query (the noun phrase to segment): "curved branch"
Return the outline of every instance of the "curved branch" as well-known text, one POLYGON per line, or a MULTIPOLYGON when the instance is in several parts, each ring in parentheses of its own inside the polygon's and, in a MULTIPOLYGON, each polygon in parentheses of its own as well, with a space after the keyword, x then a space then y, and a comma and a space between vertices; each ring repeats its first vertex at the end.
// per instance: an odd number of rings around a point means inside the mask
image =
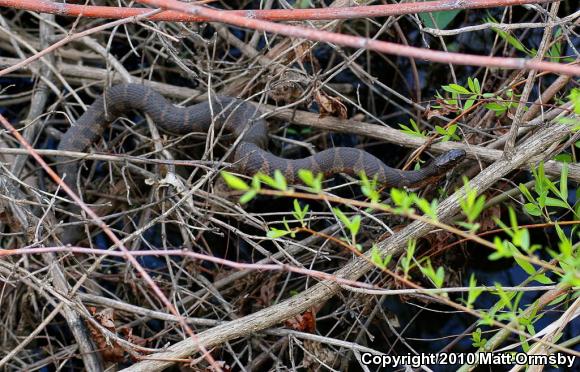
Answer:
MULTIPOLYGON (((221 324, 198 334, 198 340, 187 339, 170 346, 166 352, 159 353, 148 356, 150 359, 142 361, 124 370, 133 372, 142 371, 158 371, 168 367, 180 358, 187 357, 197 352, 202 345, 208 348, 218 345, 235 338, 244 337, 277 324, 301 313, 316 305, 329 299, 340 291, 341 286, 335 282, 329 281, 323 281, 285 301, 241 318, 221 324)), ((543 152, 552 144, 560 141, 569 134, 569 129, 562 125, 554 125, 540 131, 519 147, 512 159, 501 158, 484 170, 470 182, 471 188, 477 190, 480 194, 502 177, 523 164, 531 158, 543 152)), ((433 227, 424 222, 417 221, 410 224, 398 233, 379 243, 381 257, 390 254, 397 255, 403 251, 408 240, 417 239, 432 231, 433 227)), ((338 277, 354 281, 371 270, 374 266, 369 260, 359 257, 352 260, 345 266, 334 274, 338 277)), ((463 189, 456 192, 440 204, 438 216, 442 222, 456 215, 460 210, 459 203, 465 196, 463 189)))
POLYGON ((174 0, 137 0, 137 2, 161 8, 185 12, 199 16, 206 17, 212 21, 233 25, 243 28, 251 29, 298 38, 334 44, 352 48, 372 50, 378 52, 441 63, 501 68, 508 69, 519 69, 545 71, 567 75, 580 75, 580 65, 564 64, 518 58, 507 58, 445 52, 408 46, 361 37, 278 23, 245 17, 205 7, 182 3, 174 0))
MULTIPOLYGON (((464 9, 478 9, 502 6, 510 6, 527 4, 551 2, 555 0, 474 0, 468 1, 446 0, 425 2, 412 2, 408 3, 338 8, 334 7, 310 9, 239 10, 223 11, 225 14, 274 21, 328 20, 382 17, 430 12, 437 12, 464 9)), ((32 11, 55 14, 63 16, 79 16, 93 18, 105 18, 114 19, 140 16, 151 10, 144 8, 132 8, 101 6, 82 5, 57 3, 49 0, 0 0, 0 6, 32 11)), ((200 22, 211 20, 207 17, 194 15, 179 11, 169 10, 151 17, 151 21, 200 22)))

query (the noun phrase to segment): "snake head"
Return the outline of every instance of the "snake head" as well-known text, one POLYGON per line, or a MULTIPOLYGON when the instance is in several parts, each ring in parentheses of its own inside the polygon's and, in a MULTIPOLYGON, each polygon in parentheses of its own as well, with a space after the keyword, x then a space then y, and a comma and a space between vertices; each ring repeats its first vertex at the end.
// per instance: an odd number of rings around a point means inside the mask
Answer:
POLYGON ((461 149, 454 149, 444 153, 436 158, 435 159, 433 164, 437 170, 437 173, 441 174, 446 172, 453 168, 461 162, 466 156, 466 152, 461 149))

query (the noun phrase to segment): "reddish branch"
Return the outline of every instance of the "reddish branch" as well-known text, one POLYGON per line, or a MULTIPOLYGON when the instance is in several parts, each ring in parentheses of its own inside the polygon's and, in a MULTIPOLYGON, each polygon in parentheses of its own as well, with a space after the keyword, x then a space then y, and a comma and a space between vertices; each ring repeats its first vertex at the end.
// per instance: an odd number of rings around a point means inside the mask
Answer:
MULTIPOLYGON (((167 297, 147 272, 125 246, 122 241, 118 238, 104 221, 90 208, 83 202, 80 198, 63 180, 43 159, 30 144, 14 127, 11 123, 0 114, 0 124, 17 139, 20 143, 46 172, 66 193, 91 219, 114 243, 120 250, 120 254, 127 259, 142 277, 159 299, 167 308, 170 312, 178 318, 181 325, 190 337, 196 339, 197 337, 193 331, 187 324, 177 309, 167 297)), ((203 345, 199 345, 203 355, 210 364, 220 370, 212 356, 208 352, 203 345)))
POLYGON ((25 255, 59 252, 67 252, 83 254, 99 255, 121 257, 126 257, 128 254, 135 257, 142 256, 177 256, 188 257, 192 259, 210 262, 240 270, 281 271, 286 271, 311 276, 323 280, 331 280, 341 284, 347 285, 359 288, 382 290, 380 286, 357 281, 340 278, 334 275, 319 271, 302 268, 280 263, 276 264, 241 263, 212 256, 181 249, 177 250, 137 250, 125 252, 73 246, 57 246, 55 247, 25 248, 13 249, 0 249, 0 256, 25 255))
MULTIPOLYGON (((250 18, 274 21, 321 20, 368 18, 432 12, 437 12, 462 9, 476 9, 537 3, 551 2, 554 0, 472 0, 468 1, 446 0, 435 1, 354 7, 338 8, 333 7, 312 9, 245 10, 222 11, 229 16, 234 15, 250 18)), ((96 6, 56 3, 48 0, 0 0, 0 6, 8 7, 44 13, 48 13, 66 16, 79 16, 95 18, 108 18, 112 19, 139 16, 149 11, 149 9, 139 8, 96 6)), ((200 22, 210 20, 210 18, 199 15, 190 14, 176 10, 170 10, 151 17, 150 20, 159 21, 200 22)))
POLYGON ((467 65, 513 69, 522 69, 544 71, 548 71, 565 75, 580 75, 580 66, 516 58, 506 58, 444 52, 407 46, 383 41, 343 34, 261 20, 253 18, 248 18, 223 11, 183 3, 173 0, 137 0, 138 2, 161 8, 184 12, 197 16, 204 17, 213 21, 234 25, 239 27, 252 29, 304 39, 334 44, 349 47, 367 49, 383 53, 449 64, 467 65))

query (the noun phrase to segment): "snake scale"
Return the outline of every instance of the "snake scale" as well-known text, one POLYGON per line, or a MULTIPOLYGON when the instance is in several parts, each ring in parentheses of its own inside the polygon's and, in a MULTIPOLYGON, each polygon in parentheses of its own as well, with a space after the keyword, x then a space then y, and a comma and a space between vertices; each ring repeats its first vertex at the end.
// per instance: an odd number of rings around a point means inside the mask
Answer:
MULTIPOLYGON (((233 154, 233 162, 238 172, 251 176, 260 171, 271 175, 277 168, 284 174, 289 182, 298 180, 298 169, 308 169, 315 173, 321 172, 327 175, 341 172, 355 176, 364 171, 368 177, 377 177, 379 184, 386 187, 420 187, 443 175, 465 158, 464 150, 451 150, 439 156, 421 170, 403 171, 389 167, 376 157, 365 151, 354 148, 336 147, 319 152, 312 156, 301 159, 287 159, 276 156, 266 150, 268 129, 265 119, 257 118, 261 114, 255 106, 247 102, 229 97, 213 98, 211 104, 207 101, 184 108, 173 105, 157 92, 147 86, 135 84, 124 84, 111 87, 89 107, 76 123, 63 134, 58 150, 84 152, 101 137, 109 124, 117 117, 132 110, 138 110, 149 115, 158 127, 173 134, 180 135, 196 132, 208 132, 213 121, 215 131, 223 130, 241 138, 233 154)), ((66 175, 65 181, 76 190, 79 163, 59 156, 58 171, 61 176, 66 175)))

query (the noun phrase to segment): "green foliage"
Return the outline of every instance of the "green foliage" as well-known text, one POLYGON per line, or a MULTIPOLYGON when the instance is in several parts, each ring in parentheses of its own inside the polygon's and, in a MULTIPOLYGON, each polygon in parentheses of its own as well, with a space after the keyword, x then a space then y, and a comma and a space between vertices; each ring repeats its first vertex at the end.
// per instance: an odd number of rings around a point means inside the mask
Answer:
POLYGON ((312 1, 310 0, 297 0, 295 4, 295 8, 304 9, 313 7, 312 1))
MULTIPOLYGON (((497 27, 492 27, 492 30, 502 39, 509 45, 515 49, 525 54, 529 57, 535 57, 537 51, 534 49, 529 49, 518 39, 509 32, 502 30, 497 27)), ((494 24, 500 23, 492 17, 489 17, 484 20, 488 23, 496 23, 494 24)))
POLYGON ((333 208, 334 213, 349 231, 351 236, 350 235, 350 240, 352 245, 356 245, 356 236, 360 230, 361 220, 361 215, 356 215, 350 219, 338 208, 333 208))
MULTIPOLYGON (((549 263, 543 262, 535 254, 541 247, 533 242, 530 232, 518 222, 516 210, 508 206, 507 220, 494 219, 506 237, 492 236, 494 249, 489 256, 489 260, 510 259, 527 274, 529 283, 534 281, 546 285, 556 282, 574 287, 580 286, 580 262, 577 227, 566 230, 556 223, 554 227, 559 241, 546 250, 555 261, 549 263)), ((360 189, 369 202, 350 203, 347 199, 333 198, 326 201, 334 203, 367 207, 347 215, 340 206, 331 208, 336 218, 345 227, 346 237, 342 240, 351 247, 361 251, 362 210, 370 213, 376 210, 397 214, 409 218, 416 218, 415 208, 431 221, 437 221, 437 227, 446 226, 438 221, 438 199, 428 200, 408 191, 395 188, 390 189, 391 205, 384 204, 381 200, 380 186, 376 177, 370 179, 364 174, 360 174, 360 189)), ((534 177, 533 186, 520 184, 519 189, 525 202, 522 207, 530 216, 543 218, 546 222, 553 223, 552 216, 555 212, 564 212, 578 220, 580 216, 580 190, 576 198, 577 202, 572 206, 568 201, 568 187, 569 167, 564 163, 559 179, 555 180, 546 176, 543 163, 531 171, 534 177)), ((542 315, 538 307, 520 308, 523 291, 508 291, 496 282, 492 294, 498 298, 493 307, 487 311, 477 310, 482 325, 492 325, 496 322, 508 322, 515 319, 520 329, 531 334, 535 334, 535 324, 542 315)), ((394 270, 408 279, 412 269, 417 268, 437 288, 443 288, 445 283, 445 267, 434 268, 430 259, 422 259, 419 263, 416 257, 417 241, 410 238, 407 242, 407 249, 398 262, 393 262, 393 255, 382 256, 380 249, 372 242, 368 255, 372 263, 380 269, 398 265, 394 270)), ((247 203, 260 193, 279 196, 296 197, 281 172, 277 171, 273 175, 257 174, 248 182, 228 172, 222 172, 223 179, 230 188, 245 192, 240 199, 240 203, 247 203)), ((485 198, 464 178, 464 196, 458 201, 465 219, 456 223, 466 229, 462 234, 473 234, 480 228, 478 223, 485 206, 485 198)), ((268 228, 267 237, 273 239, 286 237, 295 238, 298 232, 310 231, 308 227, 309 206, 294 198, 291 212, 293 219, 268 228)), ((465 87, 455 84, 445 85, 444 90, 452 95, 457 102, 464 102, 463 107, 471 107, 464 99, 497 99, 493 104, 503 104, 496 97, 482 92, 478 80, 469 78, 465 87)), ((323 174, 314 175, 310 170, 299 170, 299 179, 308 187, 308 192, 322 194, 323 174)), ((474 309, 474 304, 485 289, 478 287, 476 277, 471 273, 468 290, 462 300, 467 308, 474 309)), ((448 128, 436 127, 436 132, 446 140, 457 140, 457 126, 453 125, 448 128)), ((482 335, 482 331, 479 327, 471 336, 474 347, 482 349, 488 342, 482 335)), ((427 133, 421 132, 415 122, 411 121, 410 127, 402 126, 403 131, 423 136, 427 133)), ((580 108, 580 90, 572 93, 569 98, 580 108)), ((571 297, 561 296, 552 305, 558 304, 571 297)), ((530 348, 524 338, 520 338, 524 349, 530 348)), ((511 106, 507 103, 502 110, 507 111, 511 106)), ((328 195, 319 195, 323 200, 328 195)), ((444 293, 437 296, 448 296, 444 293)))
POLYGON ((294 208, 293 212, 293 216, 299 221, 302 227, 306 226, 305 218, 307 214, 309 209, 309 205, 305 205, 304 207, 301 207, 299 201, 296 199, 294 199, 293 204, 294 208))
POLYGON ((374 243, 371 249, 371 261, 378 267, 382 269, 386 268, 390 262, 392 258, 391 254, 388 255, 383 258, 381 254, 379 249, 374 243))
POLYGON ((417 197, 419 196, 414 195, 414 197, 415 203, 424 214, 432 219, 432 220, 437 221, 438 218, 437 213, 438 202, 437 199, 434 199, 430 202, 423 198, 417 197))
POLYGON ((511 239, 511 241, 506 241, 495 237, 494 243, 498 250, 490 255, 490 259, 506 258, 513 257, 517 265, 525 271, 530 277, 530 279, 537 281, 542 284, 553 284, 552 280, 542 273, 538 273, 537 269, 526 259, 525 253, 530 254, 541 247, 538 245, 531 245, 529 231, 525 228, 520 227, 517 220, 515 212, 513 208, 509 208, 510 226, 506 226, 501 220, 496 219, 496 222, 511 239))
POLYGON ((420 266, 421 272, 429 279, 430 279, 433 284, 436 288, 442 288, 443 284, 444 284, 445 274, 443 267, 439 267, 436 271, 432 266, 431 260, 427 259, 425 266, 420 266))
POLYGON ((453 20, 458 15, 461 10, 451 10, 449 11, 438 12, 432 13, 420 13, 419 16, 421 20, 425 25, 426 27, 430 28, 445 29, 453 20))
POLYGON ((375 175, 372 180, 369 180, 365 173, 361 171, 360 175, 361 191, 365 197, 367 197, 373 203, 378 203, 380 200, 380 193, 378 190, 378 185, 377 176, 375 175))
POLYGON ((239 190, 244 191, 249 189, 250 188, 248 184, 240 178, 231 173, 222 170, 221 174, 224 180, 228 186, 229 187, 235 190, 239 190))
POLYGON ((403 268, 404 276, 406 279, 408 276, 408 274, 412 266, 413 265, 411 265, 413 261, 417 243, 415 239, 409 239, 407 242, 407 248, 405 256, 403 256, 400 262, 401 267, 403 268))
POLYGON ((282 237, 291 233, 291 231, 287 230, 283 230, 272 227, 271 226, 269 230, 267 233, 267 237, 273 239, 282 237))
POLYGON ((535 50, 531 50, 526 47, 515 37, 509 33, 500 29, 496 28, 491 28, 495 33, 507 43, 513 47, 517 50, 524 53, 530 57, 532 57, 536 54, 535 50))
POLYGON ((479 349, 483 349, 487 343, 487 339, 480 337, 482 336, 482 332, 481 328, 477 328, 471 335, 472 341, 472 345, 477 348, 479 349))
POLYGON ((514 93, 512 89, 507 89, 504 93, 506 98, 502 98, 501 96, 493 94, 484 94, 483 97, 490 100, 490 102, 486 103, 484 107, 495 112, 496 116, 501 116, 511 109, 517 107, 517 99, 520 97, 514 93))
POLYGON ((532 173, 535 181, 533 192, 534 190, 534 196, 525 184, 520 184, 519 189, 527 201, 524 205, 525 211, 529 214, 536 217, 543 216, 546 221, 551 221, 551 215, 555 211, 547 209, 550 207, 564 208, 573 213, 576 220, 580 215, 580 201, 573 206, 568 203, 568 165, 563 163, 559 182, 555 183, 546 176, 542 162, 536 169, 532 169, 532 173))
POLYGON ((525 251, 530 251, 530 242, 529 231, 525 228, 520 227, 518 224, 515 212, 513 208, 509 207, 510 227, 509 227, 499 219, 495 217, 495 221, 498 225, 504 232, 510 236, 511 240, 510 245, 521 248, 525 251))
POLYGON ((284 176, 280 170, 276 169, 274 172, 274 176, 273 178, 268 175, 264 174, 265 173, 258 172, 255 177, 263 183, 269 186, 274 189, 282 191, 287 191, 287 185, 286 180, 284 176))
MULTIPOLYGON (((467 83, 467 87, 454 83, 442 86, 443 90, 451 94, 451 99, 444 98, 440 93, 436 93, 436 97, 448 107, 452 107, 456 106, 458 112, 462 112, 472 107, 477 99, 481 99, 484 95, 481 90, 480 84, 477 78, 468 77, 467 83)), ((440 108, 442 106, 433 106, 436 108, 440 108)), ((455 133, 455 128, 452 132, 455 133)))
MULTIPOLYGON (((434 105, 433 108, 444 108, 447 110, 454 110, 460 114, 469 109, 474 105, 477 100, 486 100, 484 107, 495 112, 496 116, 502 116, 509 110, 514 108, 518 105, 519 96, 515 94, 512 89, 506 89, 502 94, 488 93, 484 93, 481 88, 480 81, 476 78, 468 77, 466 86, 459 85, 454 83, 442 86, 442 89, 450 95, 450 98, 443 97, 438 91, 435 96, 442 105, 434 105)), ((452 129, 452 133, 440 127, 435 129, 437 132, 444 135, 447 140, 450 139, 457 140, 455 133, 456 129, 452 129)))
POLYGON ((469 280, 469 286, 468 297, 465 304, 469 308, 473 308, 473 305, 475 301, 480 295, 483 291, 481 288, 476 288, 477 286, 477 282, 475 277, 473 273, 472 273, 469 280))
POLYGON ((575 115, 580 115, 580 88, 573 88, 570 93, 568 97, 573 106, 575 115))
POLYGON ((427 136, 427 131, 423 130, 420 129, 415 121, 416 120, 410 119, 410 123, 411 127, 408 126, 400 123, 398 124, 401 129, 402 132, 416 137, 426 138, 427 136))
POLYGON ((391 199, 396 207, 395 212, 402 214, 411 213, 415 212, 412 206, 415 200, 414 194, 410 194, 402 189, 392 188, 390 193, 391 199))
POLYGON ((460 206, 464 215, 466 216, 468 223, 460 223, 461 226, 465 227, 469 230, 475 232, 479 228, 479 224, 474 223, 477 219, 483 210, 485 203, 485 196, 482 195, 478 196, 477 190, 471 187, 467 178, 465 177, 463 178, 465 194, 464 198, 460 200, 460 206))
POLYGON ((322 188, 323 173, 318 173, 315 177, 313 172, 307 169, 300 169, 298 172, 298 176, 305 185, 311 188, 312 192, 317 193, 321 192, 322 188))
POLYGON ((258 192, 258 191, 253 189, 246 192, 246 193, 241 196, 239 200, 241 204, 246 204, 252 200, 257 196, 258 192))
POLYGON ((453 124, 446 128, 436 125, 435 127, 435 131, 442 136, 441 139, 443 143, 452 139, 456 141, 457 141, 461 140, 459 136, 455 134, 458 128, 457 124, 453 124))
POLYGON ((224 171, 221 172, 222 177, 227 185, 231 188, 235 190, 242 191, 247 191, 240 198, 240 203, 245 204, 252 200, 256 196, 259 191, 254 188, 255 182, 252 183, 253 187, 251 188, 245 181, 231 173, 224 171))

